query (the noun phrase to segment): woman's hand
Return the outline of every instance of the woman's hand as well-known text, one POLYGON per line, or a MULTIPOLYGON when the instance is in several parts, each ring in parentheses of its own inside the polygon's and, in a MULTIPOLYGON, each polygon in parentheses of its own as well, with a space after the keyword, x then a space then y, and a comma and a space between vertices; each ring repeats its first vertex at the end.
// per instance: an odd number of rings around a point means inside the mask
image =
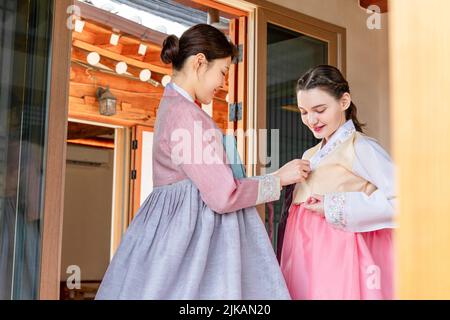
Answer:
POLYGON ((324 197, 325 196, 321 195, 314 194, 307 199, 305 205, 304 204, 305 209, 312 211, 317 214, 323 217, 324 217, 324 197))
POLYGON ((310 162, 308 160, 294 159, 286 164, 274 173, 272 174, 279 177, 281 182, 281 186, 285 186, 297 183, 301 183, 306 180, 311 170, 310 166, 310 162))

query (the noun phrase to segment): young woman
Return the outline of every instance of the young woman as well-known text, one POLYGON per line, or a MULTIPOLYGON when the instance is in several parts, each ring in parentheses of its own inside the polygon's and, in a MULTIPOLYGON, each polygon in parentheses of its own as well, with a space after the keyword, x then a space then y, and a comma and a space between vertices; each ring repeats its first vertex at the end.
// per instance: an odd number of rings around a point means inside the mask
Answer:
POLYGON ((215 93, 224 85, 225 78, 236 51, 234 47, 220 31, 211 26, 202 24, 189 28, 180 39, 170 35, 164 42, 161 56, 164 63, 172 63, 174 73, 171 82, 166 88, 159 107, 155 127, 153 158, 153 180, 155 188, 143 204, 128 230, 106 273, 96 298, 101 299, 290 299, 289 293, 264 226, 254 206, 262 203, 278 200, 282 186, 303 181, 309 170, 307 163, 298 159, 289 163, 273 174, 251 178, 236 179, 228 163, 222 142, 223 137, 214 122, 194 101, 209 105, 215 93))
POLYGON ((296 185, 287 221, 281 257, 281 267, 291 295, 292 299, 393 299, 393 274, 392 235, 395 193, 394 189, 393 164, 389 156, 376 141, 362 133, 362 126, 356 116, 356 108, 351 99, 349 85, 337 68, 324 65, 309 70, 298 82, 297 90, 298 104, 303 122, 321 142, 305 152, 303 159, 310 161, 311 171, 307 180, 296 185))

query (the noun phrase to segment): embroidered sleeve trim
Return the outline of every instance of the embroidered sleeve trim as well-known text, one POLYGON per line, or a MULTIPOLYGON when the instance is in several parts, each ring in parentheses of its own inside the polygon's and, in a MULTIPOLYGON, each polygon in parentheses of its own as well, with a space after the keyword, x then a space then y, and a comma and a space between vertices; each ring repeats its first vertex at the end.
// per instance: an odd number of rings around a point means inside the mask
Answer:
POLYGON ((280 198, 281 190, 281 186, 280 179, 273 175, 263 175, 265 176, 252 177, 259 180, 258 195, 256 205, 257 205, 278 200, 280 198))
POLYGON ((346 200, 345 193, 331 193, 325 195, 324 200, 324 208, 326 220, 331 224, 336 227, 340 229, 344 229, 347 225, 347 221, 345 213, 345 204, 346 200))

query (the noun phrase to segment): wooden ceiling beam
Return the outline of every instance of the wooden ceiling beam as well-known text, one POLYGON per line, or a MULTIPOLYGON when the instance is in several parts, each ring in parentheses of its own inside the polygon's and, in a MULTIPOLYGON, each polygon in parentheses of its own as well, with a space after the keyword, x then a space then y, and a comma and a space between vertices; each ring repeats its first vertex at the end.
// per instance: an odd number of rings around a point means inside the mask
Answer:
MULTIPOLYGON (((95 39, 93 43, 90 44, 97 45, 109 45, 110 43, 112 32, 108 32, 110 33, 100 33, 95 35, 95 39)), ((119 40, 120 42, 120 39, 119 40)))
POLYGON ((142 93, 146 93, 155 94, 161 97, 164 89, 162 85, 157 87, 149 83, 140 81, 141 80, 122 77, 116 75, 103 72, 92 69, 88 69, 84 67, 74 63, 72 63, 71 70, 70 80, 74 82, 84 83, 94 85, 100 86, 104 87, 109 86, 114 89, 128 88, 132 88, 132 92, 142 93))
POLYGON ((162 46, 162 44, 157 44, 136 38, 131 37, 127 35, 123 35, 121 38, 123 44, 126 45, 131 45, 136 44, 138 45, 142 43, 142 44, 146 45, 148 49, 159 50, 161 50, 162 46))
POLYGON ((149 62, 144 60, 146 55, 150 50, 150 48, 144 44, 142 45, 146 46, 146 50, 144 54, 143 55, 139 54, 139 51, 141 44, 131 44, 127 45, 123 45, 122 48, 121 54, 123 55, 139 61, 142 61, 149 62))
POLYGON ((151 115, 133 115, 129 113, 123 112, 118 111, 116 115, 112 116, 103 116, 98 113, 98 108, 91 107, 90 109, 87 105, 71 103, 69 98, 69 118, 73 118, 81 120, 96 122, 127 127, 131 127, 137 125, 142 125, 146 126, 153 127, 155 122, 156 117, 151 115))
POLYGON ((172 65, 163 63, 161 59, 161 50, 156 51, 154 50, 150 50, 149 52, 148 50, 143 61, 147 63, 164 67, 171 68, 171 66, 172 65))
POLYGON ((248 12, 211 0, 174 0, 179 3, 202 11, 207 12, 209 8, 217 9, 220 12, 221 16, 230 19, 243 16, 248 16, 248 12))
POLYGON ((85 20, 85 27, 81 33, 74 31, 73 33, 73 37, 87 42, 94 45, 105 45, 110 43, 110 38, 113 33, 120 35, 119 42, 125 45, 137 45, 141 44, 141 43, 154 50, 161 50, 161 44, 150 42, 148 40, 142 39, 125 34, 119 30, 114 31, 114 30, 106 28, 99 26, 96 22, 89 20, 85 20))
POLYGON ((93 138, 97 137, 101 135, 109 135, 114 134, 114 129, 106 127, 96 126, 73 122, 68 122, 68 134, 67 139, 76 139, 89 138, 93 138))
POLYGON ((114 139, 98 138, 88 138, 84 139, 68 139, 66 143, 73 144, 87 146, 101 148, 114 149, 115 147, 114 139))
POLYGON ((78 32, 72 32, 72 40, 80 40, 84 42, 93 44, 95 42, 96 34, 85 30, 82 30, 84 31, 80 33, 78 32))
POLYGON ((120 30, 123 35, 127 34, 135 37, 141 41, 145 41, 161 47, 167 35, 156 30, 153 30, 122 17, 111 13, 96 7, 77 0, 75 3, 80 8, 82 19, 93 21, 98 25, 104 26, 107 28, 120 30))
POLYGON ((100 24, 95 22, 95 20, 87 20, 86 19, 85 24, 83 31, 85 30, 95 34, 105 34, 112 33, 112 28, 104 27, 104 26, 100 24))
MULTIPOLYGON (((144 110, 153 111, 158 107, 161 98, 161 94, 149 93, 150 94, 142 93, 138 93, 130 91, 126 91, 124 87, 122 90, 110 88, 110 92, 116 97, 118 105, 124 102, 131 104, 135 108, 140 108, 144 110)), ((88 84, 71 82, 70 84, 69 91, 70 96, 73 97, 83 98, 86 96, 92 97, 96 97, 97 87, 92 84, 88 84)))
POLYGON ((140 61, 135 60, 120 54, 116 53, 110 51, 88 43, 75 39, 72 44, 75 47, 91 52, 96 52, 102 56, 109 58, 118 62, 122 61, 127 63, 129 65, 134 66, 138 68, 144 69, 148 69, 154 72, 162 74, 172 74, 171 68, 157 66, 147 63, 140 61))

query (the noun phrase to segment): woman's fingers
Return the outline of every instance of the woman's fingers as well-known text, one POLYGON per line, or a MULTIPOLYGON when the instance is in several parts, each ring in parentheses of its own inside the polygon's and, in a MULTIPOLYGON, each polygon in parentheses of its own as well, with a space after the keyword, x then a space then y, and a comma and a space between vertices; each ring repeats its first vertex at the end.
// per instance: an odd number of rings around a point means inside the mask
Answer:
MULTIPOLYGON (((323 200, 323 195, 313 194, 306 200, 306 203, 309 205, 316 205, 314 204, 320 205, 323 200)), ((317 205, 316 207, 313 208, 317 208, 317 205)))
POLYGON ((307 179, 309 174, 311 170, 310 165, 308 160, 294 159, 286 164, 275 173, 274 174, 280 177, 282 186, 288 185, 296 183, 303 183, 307 179))
POLYGON ((306 201, 306 202, 308 205, 312 205, 312 204, 316 203, 316 199, 315 199, 311 197, 309 197, 306 201))
POLYGON ((301 164, 300 165, 302 170, 306 172, 310 172, 311 171, 310 162, 307 160, 301 160, 301 164))

